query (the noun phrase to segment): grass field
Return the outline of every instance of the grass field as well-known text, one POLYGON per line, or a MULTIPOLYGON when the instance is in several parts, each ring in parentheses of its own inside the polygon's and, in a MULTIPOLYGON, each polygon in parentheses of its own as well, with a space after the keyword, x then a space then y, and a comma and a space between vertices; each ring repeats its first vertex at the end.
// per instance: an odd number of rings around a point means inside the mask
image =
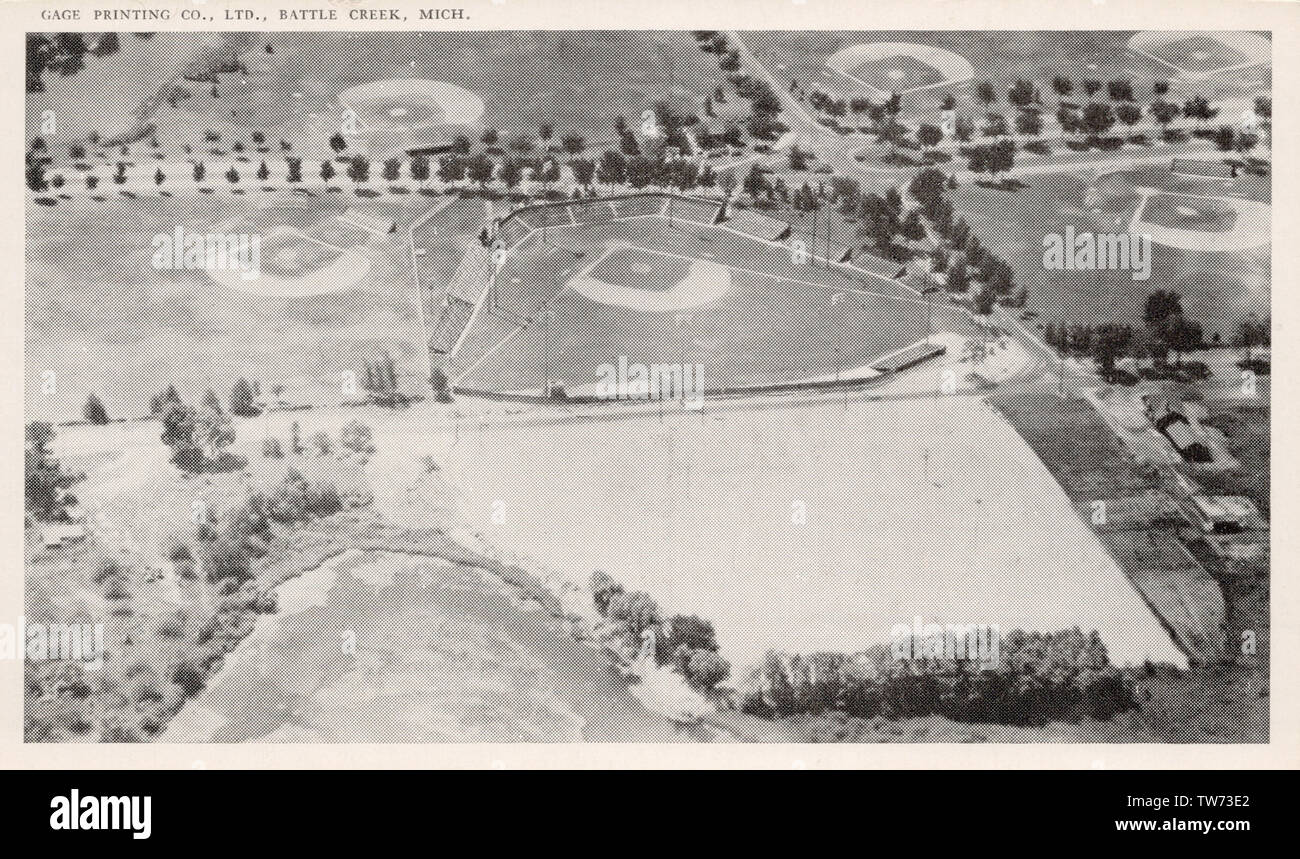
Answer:
POLYGON ((924 338, 926 309, 905 287, 887 279, 860 274, 853 279, 820 266, 795 262, 786 248, 699 223, 644 216, 631 220, 548 227, 544 242, 538 229, 511 250, 452 364, 457 384, 468 389, 501 392, 541 391, 545 377, 574 394, 596 384, 598 366, 615 362, 701 364, 707 390, 798 381, 864 366, 881 355, 924 338))
MULTIPOLYGON (((412 294, 410 252, 398 239, 362 242, 335 220, 347 204, 333 200, 312 200, 304 207, 253 208, 241 199, 175 198, 124 200, 96 208, 72 207, 31 212, 27 225, 26 358, 32 380, 51 370, 58 380, 53 392, 35 383, 27 386, 28 419, 57 421, 78 418, 88 394, 97 393, 114 419, 147 414, 149 398, 174 381, 186 401, 195 401, 210 387, 225 401, 236 379, 260 380, 264 391, 274 384, 286 384, 290 401, 339 402, 342 371, 359 371, 363 359, 387 348, 405 369, 423 366, 412 294), (268 235, 277 224, 303 230, 312 237, 363 254, 369 261, 369 276, 353 287, 337 281, 300 297, 265 297, 214 283, 208 272, 161 270, 152 266, 154 236, 169 235, 180 224, 189 232, 227 231, 268 235)), ((280 259, 281 241, 269 240, 263 258, 268 277, 328 261, 331 252, 314 243, 301 241, 293 245, 317 258, 280 259)), ((402 203, 387 203, 376 210, 409 221, 402 203)), ((415 205, 429 206, 427 199, 417 196, 415 205)))
MULTIPOLYGON (((1270 305, 1271 261, 1269 244, 1234 252, 1169 246, 1153 236, 1151 278, 1135 282, 1128 270, 1063 271, 1045 268, 1043 238, 1048 233, 1062 234, 1069 225, 1078 233, 1125 233, 1142 198, 1137 186, 1178 194, 1224 194, 1223 182, 1170 176, 1167 170, 1137 170, 1103 177, 1096 183, 1100 198, 1092 208, 1086 204, 1090 179, 1068 173, 1024 177, 1025 186, 1014 193, 972 185, 963 186, 951 195, 955 206, 980 238, 1015 268, 1017 282, 1027 287, 1030 307, 1047 319, 1094 324, 1117 321, 1140 325, 1145 298, 1156 288, 1171 289, 1182 294, 1184 310, 1203 325, 1208 339, 1217 331, 1228 340, 1239 320, 1254 312, 1267 317, 1270 305)), ((1245 199, 1268 201, 1267 189, 1238 183, 1230 193, 1245 199)), ((1213 200, 1200 200, 1197 210, 1216 205, 1213 200)), ((1207 238, 1223 234, 1206 231, 1207 238)))
MULTIPOLYGON (((1055 75, 1066 75, 1077 83, 1086 78, 1105 81, 1131 79, 1135 91, 1150 95, 1152 82, 1174 79, 1170 99, 1176 101, 1199 92, 1212 100, 1250 97, 1271 87, 1271 71, 1266 65, 1194 81, 1180 81, 1171 67, 1127 49, 1131 32, 1114 31, 1027 32, 989 31, 970 32, 894 31, 823 32, 761 31, 741 34, 757 56, 777 79, 787 83, 793 79, 810 92, 815 88, 844 99, 864 95, 880 101, 880 95, 866 89, 861 83, 828 69, 826 60, 842 50, 857 45, 900 42, 933 46, 956 52, 974 67, 975 81, 992 81, 1000 98, 992 108, 1009 113, 1006 97, 1009 87, 1021 78, 1038 84, 1048 105, 1055 104, 1050 82, 1055 75)), ((958 99, 958 111, 981 118, 988 108, 974 98, 972 85, 918 90, 903 97, 903 120, 913 122, 935 122, 940 100, 950 92, 958 99)), ((865 82, 887 93, 902 90, 920 70, 908 64, 885 63, 865 70, 871 77, 865 82), (905 81, 892 80, 888 72, 896 68, 904 73, 905 81)), ((1199 62, 1215 62, 1221 57, 1207 56, 1199 62)))

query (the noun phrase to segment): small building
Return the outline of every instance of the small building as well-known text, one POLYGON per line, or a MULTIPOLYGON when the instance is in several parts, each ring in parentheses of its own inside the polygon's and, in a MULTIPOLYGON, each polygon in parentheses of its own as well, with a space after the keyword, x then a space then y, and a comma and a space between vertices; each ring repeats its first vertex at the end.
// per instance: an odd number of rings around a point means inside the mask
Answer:
POLYGON ((1267 530, 1268 524, 1252 500, 1242 496, 1208 496, 1198 495, 1190 498, 1201 521, 1202 528, 1208 533, 1217 534, 1232 534, 1247 531, 1258 531, 1267 530))

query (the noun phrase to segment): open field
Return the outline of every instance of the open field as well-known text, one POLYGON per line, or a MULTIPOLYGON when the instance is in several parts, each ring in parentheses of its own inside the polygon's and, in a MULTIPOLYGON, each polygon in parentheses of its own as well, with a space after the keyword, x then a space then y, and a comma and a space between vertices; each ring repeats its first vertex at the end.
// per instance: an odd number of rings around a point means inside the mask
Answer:
POLYGON ((974 398, 866 403, 829 397, 816 405, 706 406, 703 415, 675 412, 590 420, 522 420, 516 425, 467 423, 433 439, 449 482, 461 492, 457 507, 483 538, 579 578, 598 568, 653 594, 669 612, 697 613, 714 621, 724 653, 739 666, 751 664, 769 647, 808 652, 819 649, 850 651, 887 640, 891 626, 919 615, 935 622, 996 623, 1005 628, 1099 630, 1114 662, 1184 659, 1033 453, 1000 418, 974 398), (800 525, 791 518, 802 509, 808 518, 800 525))

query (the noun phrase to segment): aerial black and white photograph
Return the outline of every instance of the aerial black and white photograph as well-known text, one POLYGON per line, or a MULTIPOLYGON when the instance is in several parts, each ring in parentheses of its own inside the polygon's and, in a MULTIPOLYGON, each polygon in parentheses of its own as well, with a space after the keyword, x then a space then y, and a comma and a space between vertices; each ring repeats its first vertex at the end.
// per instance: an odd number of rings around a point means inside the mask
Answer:
POLYGON ((563 743, 1261 744, 1270 742, 1270 400, 1272 305, 1272 33, 1252 30, 348 30, 148 31, 149 20, 95 22, 141 30, 26 32, 24 356, 25 502, 22 625, 22 738, 26 744, 563 743))

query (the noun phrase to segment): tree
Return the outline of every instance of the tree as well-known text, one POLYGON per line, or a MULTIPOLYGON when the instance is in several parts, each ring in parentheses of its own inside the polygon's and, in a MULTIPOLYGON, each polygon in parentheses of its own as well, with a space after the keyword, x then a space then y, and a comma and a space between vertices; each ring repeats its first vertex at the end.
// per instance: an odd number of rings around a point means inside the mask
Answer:
POLYGON ((1022 111, 1017 116, 1015 121, 1016 127, 1016 131, 1020 134, 1032 136, 1036 136, 1040 134, 1042 130, 1042 119, 1040 114, 1036 111, 1022 111))
POLYGON ((1196 119, 1198 126, 1204 121, 1208 121, 1218 115, 1219 111, 1211 107, 1206 98, 1198 95, 1184 102, 1183 113, 1188 118, 1196 119))
POLYGON ((334 176, 336 171, 331 161, 323 161, 319 172, 322 180, 328 183, 334 176))
POLYGON ((388 182, 393 182, 400 179, 402 163, 400 159, 396 158, 389 158, 384 163, 382 174, 383 179, 388 182))
POLYGON ((1052 84, 1053 88, 1058 95, 1063 98, 1067 97, 1073 92, 1074 86, 1070 79, 1058 76, 1053 79, 1052 84))
POLYGON ((485 147, 494 147, 499 141, 499 132, 494 128, 487 128, 480 137, 481 141, 485 147))
POLYGON ((574 177, 576 183, 584 187, 590 187, 594 179, 596 171, 596 165, 591 161, 584 159, 575 159, 568 164, 574 177))
POLYGON ((1141 108, 1129 101, 1125 101, 1116 106, 1116 116, 1120 122, 1130 127, 1138 123, 1142 117, 1142 112, 1141 108))
POLYGON ((1101 369, 1108 373, 1113 370, 1117 359, 1125 354, 1132 340, 1132 330, 1126 326, 1112 323, 1102 324, 1097 330, 1093 353, 1101 369))
POLYGON ((1149 105, 1148 110, 1155 122, 1165 129, 1182 112, 1178 106, 1162 100, 1158 100, 1149 105))
POLYGON ((233 423, 228 415, 223 411, 205 406, 199 410, 195 418, 193 428, 193 441, 203 452, 209 461, 218 461, 223 449, 234 443, 236 437, 233 423))
POLYGON ((986 105, 990 105, 997 101, 998 97, 994 85, 988 81, 981 81, 976 86, 975 93, 977 99, 986 105))
POLYGON ((390 353, 382 351, 376 360, 365 362, 363 377, 363 388, 368 394, 372 402, 392 408, 406 401, 399 391, 399 383, 394 361, 390 353))
POLYGON ((448 403, 452 402, 451 386, 450 381, 445 373, 441 368, 435 367, 432 372, 430 382, 432 391, 436 402, 443 403, 448 403))
POLYGON ((231 414, 242 417, 255 417, 261 413, 253 387, 245 378, 239 378, 232 389, 229 401, 231 414))
POLYGON ((1116 120, 1114 110, 1107 104, 1103 102, 1092 102, 1085 107, 1083 113, 1083 125, 1090 133, 1098 135, 1105 134, 1114 124, 1116 120))
POLYGON ((369 182, 370 160, 364 156, 358 155, 349 160, 347 171, 347 176, 355 183, 369 182))
POLYGON ((1112 101, 1123 102, 1130 102, 1134 100, 1134 95, 1131 80, 1112 80, 1107 84, 1107 88, 1109 97, 1112 101))
POLYGON ((1028 81, 1022 79, 1017 81, 1010 89, 1008 93, 1008 100, 1014 105, 1023 109, 1034 103, 1038 96, 1036 88, 1028 81))
POLYGON ((917 133, 917 139, 920 144, 927 149, 932 149, 942 141, 944 136, 942 129, 931 124, 923 123, 919 127, 917 133))
MULTIPOLYGON (((455 155, 450 155, 439 160, 438 179, 445 184, 451 184, 464 180, 467 175, 467 164, 466 160, 455 155)), ((492 162, 487 161, 489 168, 492 162)))
POLYGON ((359 455, 366 455, 376 452, 373 443, 373 434, 370 426, 353 419, 340 430, 339 445, 359 455))
POLYGON ((181 399, 174 385, 169 385, 166 390, 155 395, 151 399, 150 403, 151 415, 155 417, 160 417, 165 414, 168 408, 172 405, 181 403, 181 399))
POLYGON ((970 279, 966 269, 966 261, 958 256, 952 263, 948 270, 946 280, 946 286, 949 291, 957 293, 964 293, 969 289, 970 279))
POLYGON ((161 415, 163 430, 160 440, 173 450, 173 461, 184 470, 196 470, 202 465, 202 456, 194 437, 197 417, 196 410, 191 406, 178 402, 170 402, 161 415))
POLYGON ((100 399, 93 392, 89 396, 83 408, 83 417, 92 424, 103 425, 111 423, 104 405, 100 399))
POLYGON ((1153 331, 1159 331, 1172 315, 1182 315, 1181 295, 1177 292, 1162 290, 1156 290, 1145 301, 1143 317, 1144 324, 1153 331))
POLYGON ((466 164, 467 175, 470 180, 479 184, 481 190, 485 191, 488 183, 492 181, 495 165, 491 159, 481 153, 469 160, 466 164))
POLYGON ((598 171, 598 180, 607 185, 613 185, 622 184, 626 179, 626 161, 621 153, 614 151, 607 151, 602 155, 598 171))
POLYGON ((415 181, 422 183, 427 182, 431 174, 431 164, 429 159, 423 155, 417 155, 412 160, 410 166, 411 177, 415 181))
POLYGON ((523 178, 523 170, 520 164, 516 161, 512 159, 504 162, 501 167, 499 178, 508 188, 512 190, 519 186, 523 178))
POLYGON ((1161 333, 1161 338, 1175 354, 1176 364, 1181 367, 1181 357, 1184 353, 1192 351, 1201 345, 1203 338, 1203 330, 1200 324, 1187 318, 1180 312, 1167 317, 1161 333))
POLYGON ((584 151, 586 147, 586 142, 583 136, 575 133, 571 133, 564 136, 561 141, 561 145, 565 152, 571 155, 576 155, 584 151))
POLYGON ((1102 83, 1097 80, 1085 80, 1082 84, 1087 95, 1090 99, 1100 91, 1102 87, 1102 83))
POLYGON ((346 140, 342 134, 337 132, 329 138, 329 144, 335 153, 341 153, 346 149, 348 145, 346 140))

